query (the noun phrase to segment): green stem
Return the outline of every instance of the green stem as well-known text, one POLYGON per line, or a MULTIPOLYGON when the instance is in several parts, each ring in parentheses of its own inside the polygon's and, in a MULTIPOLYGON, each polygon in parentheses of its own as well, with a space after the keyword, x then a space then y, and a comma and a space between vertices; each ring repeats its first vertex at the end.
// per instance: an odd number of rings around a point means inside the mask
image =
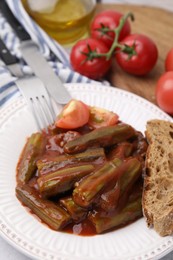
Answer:
POLYGON ((111 47, 109 51, 106 55, 106 59, 108 60, 112 57, 113 51, 114 53, 115 48, 119 47, 121 49, 124 47, 120 44, 118 44, 118 41, 120 33, 126 21, 129 17, 133 17, 132 13, 127 13, 127 14, 123 16, 120 20, 119 26, 114 30, 115 34, 115 37, 111 47))
POLYGON ((120 19, 120 22, 117 28, 112 30, 107 28, 103 28, 104 32, 108 32, 110 31, 115 33, 115 37, 110 49, 109 50, 107 53, 98 53, 95 51, 90 51, 87 53, 83 53, 87 56, 87 60, 91 60, 95 58, 107 57, 106 58, 106 60, 109 60, 112 56, 114 52, 117 47, 122 51, 132 55, 135 55, 136 53, 134 49, 134 46, 131 47, 126 45, 121 45, 123 44, 118 43, 119 36, 124 25, 128 18, 130 17, 132 21, 134 21, 134 17, 132 13, 130 12, 129 12, 120 19))

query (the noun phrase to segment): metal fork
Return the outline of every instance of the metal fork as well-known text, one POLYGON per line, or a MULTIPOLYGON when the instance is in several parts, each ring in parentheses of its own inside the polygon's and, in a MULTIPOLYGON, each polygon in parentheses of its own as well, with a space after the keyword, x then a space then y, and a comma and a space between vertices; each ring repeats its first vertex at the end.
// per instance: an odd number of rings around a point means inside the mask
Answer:
POLYGON ((10 71, 12 75, 13 75, 19 78, 15 81, 16 86, 17 85, 25 99, 30 108, 33 115, 37 124, 38 130, 40 130, 45 129, 47 132, 47 127, 52 124, 55 119, 55 112, 49 95, 43 83, 38 77, 34 76, 26 76, 21 69, 18 59, 10 53, 10 52, 2 40, 0 38, 0 56, 3 61, 6 65, 10 71))
POLYGON ((54 111, 50 97, 47 92, 45 87, 40 79, 34 76, 30 77, 27 77, 16 80, 16 84, 25 98, 32 112, 36 122, 39 130, 45 129, 47 132, 47 127, 53 123, 55 119, 55 111, 54 111))

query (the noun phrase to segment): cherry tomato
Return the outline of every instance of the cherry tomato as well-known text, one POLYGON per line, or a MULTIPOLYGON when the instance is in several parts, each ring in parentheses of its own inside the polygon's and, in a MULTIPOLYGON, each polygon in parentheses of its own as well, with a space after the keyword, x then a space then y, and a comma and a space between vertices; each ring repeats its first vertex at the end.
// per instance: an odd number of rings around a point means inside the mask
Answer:
POLYGON ((119 116, 115 113, 102 108, 94 107, 90 107, 90 115, 88 124, 94 128, 99 128, 101 127, 115 125, 118 121, 119 116))
POLYGON ((173 115, 173 71, 168 71, 170 72, 165 72, 159 79, 156 86, 156 98, 157 102, 161 109, 162 109, 166 112, 172 115, 173 115))
POLYGON ((92 79, 97 79, 101 78, 106 74, 109 69, 111 65, 111 60, 106 60, 105 57, 97 58, 90 59, 87 55, 89 55, 90 51, 93 51, 99 53, 104 53, 108 52, 108 50, 107 46, 103 43, 95 39, 89 38, 88 39, 80 40, 72 49, 70 58, 73 69, 81 74, 86 76, 92 79))
MULTIPOLYGON (((96 39, 100 40, 106 44, 108 48, 110 48, 112 44, 115 37, 115 33, 114 32, 110 32, 104 33, 100 30, 101 28, 106 27, 112 30, 118 27, 120 20, 123 15, 119 12, 112 10, 106 10, 96 15, 93 20, 91 24, 90 30, 91 36, 92 37, 96 39)), ((122 29, 119 37, 119 41, 120 41, 125 37, 130 34, 131 29, 128 21, 126 21, 126 22, 122 29)))
POLYGON ((89 107, 81 101, 72 99, 66 106, 65 106, 60 114, 57 118, 55 122, 55 125, 60 128, 69 129, 74 129, 80 127, 84 125, 88 122, 89 118, 89 107))
POLYGON ((117 52, 116 54, 116 58, 117 62, 122 69, 128 73, 135 75, 145 75, 151 71, 155 65, 157 61, 158 55, 158 51, 156 46, 154 42, 148 37, 144 35, 138 34, 132 34, 123 39, 125 40, 120 43, 129 46, 134 46, 134 50, 136 54, 130 57, 129 54, 122 52, 117 52))
POLYGON ((173 71, 173 47, 168 53, 166 57, 165 64, 165 70, 168 71, 173 71))

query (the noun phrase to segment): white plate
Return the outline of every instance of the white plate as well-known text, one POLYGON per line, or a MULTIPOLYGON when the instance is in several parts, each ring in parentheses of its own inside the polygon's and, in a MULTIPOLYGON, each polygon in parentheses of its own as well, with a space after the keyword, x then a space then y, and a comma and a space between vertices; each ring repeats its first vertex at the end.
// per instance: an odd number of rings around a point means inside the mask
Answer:
MULTIPOLYGON (((88 237, 85 237, 53 231, 42 224, 22 207, 15 196, 15 187, 16 183, 15 176, 15 169, 22 148, 26 140, 26 137, 36 130, 35 123, 30 112, 23 99, 21 98, 2 111, 0 117, 0 214, 0 233, 5 239, 19 250, 31 257, 38 259, 61 260, 119 260, 132 259, 136 260, 149 259, 158 259, 173 249, 173 237, 169 236, 163 238, 157 235, 155 231, 147 228, 143 218, 130 225, 121 229, 105 234, 88 237)), ((133 94, 120 90, 111 87, 87 84, 66 84, 67 88, 75 98, 80 99, 88 104, 102 107, 114 111, 120 115, 120 119, 130 124, 144 133, 147 120, 155 118, 168 120, 172 120, 171 118, 149 102, 133 94)))

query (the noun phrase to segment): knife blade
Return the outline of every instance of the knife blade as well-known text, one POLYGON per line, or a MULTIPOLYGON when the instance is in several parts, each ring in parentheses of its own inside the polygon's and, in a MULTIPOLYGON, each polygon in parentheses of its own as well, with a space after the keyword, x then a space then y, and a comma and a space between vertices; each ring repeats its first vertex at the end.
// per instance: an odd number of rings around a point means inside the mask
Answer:
POLYGON ((30 36, 24 28, 19 22, 13 14, 8 6, 8 5, 5 0, 0 0, 0 9, 3 14, 21 41, 20 49, 24 59, 32 69, 35 75, 40 78, 45 85, 49 93, 54 100, 59 104, 65 105, 67 103, 71 100, 71 98, 70 94, 66 89, 59 78, 55 73, 41 53, 40 53, 38 45, 32 40, 30 36))

